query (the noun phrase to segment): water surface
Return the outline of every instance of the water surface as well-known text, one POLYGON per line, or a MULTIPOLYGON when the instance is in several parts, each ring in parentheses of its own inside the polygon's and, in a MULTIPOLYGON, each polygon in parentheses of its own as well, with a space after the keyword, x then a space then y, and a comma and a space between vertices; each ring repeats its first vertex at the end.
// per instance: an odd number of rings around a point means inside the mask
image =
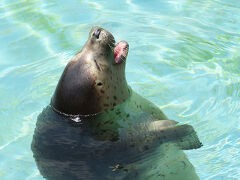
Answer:
POLYGON ((159 106, 169 118, 185 123, 191 124, 196 130, 204 146, 199 150, 186 151, 190 160, 195 167, 200 179, 240 179, 240 128, 239 124, 240 110, 240 93, 239 89, 240 69, 240 27, 239 23, 240 15, 240 2, 236 0, 171 0, 165 1, 155 0, 151 1, 137 0, 101 1, 79 0, 1 0, 0 5, 0 159, 0 179, 18 179, 39 180, 43 179, 39 173, 34 161, 30 147, 33 132, 37 116, 49 102, 59 78, 68 60, 79 51, 88 37, 88 33, 92 26, 99 25, 113 33, 116 40, 126 40, 130 45, 126 72, 128 82, 133 89, 159 106))

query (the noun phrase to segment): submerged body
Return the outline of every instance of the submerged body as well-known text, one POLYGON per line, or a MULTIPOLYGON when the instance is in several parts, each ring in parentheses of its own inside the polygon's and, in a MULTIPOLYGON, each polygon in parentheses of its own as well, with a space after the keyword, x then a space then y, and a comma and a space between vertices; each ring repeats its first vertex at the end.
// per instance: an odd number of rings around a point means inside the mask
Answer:
POLYGON ((109 45, 114 40, 111 34, 101 28, 95 27, 90 33, 89 39, 81 52, 72 59, 66 67, 57 87, 50 106, 44 109, 38 118, 32 142, 32 149, 36 162, 41 173, 46 179, 52 180, 109 179, 198 179, 193 166, 188 160, 182 150, 200 148, 201 144, 193 128, 188 125, 178 125, 176 121, 168 120, 161 110, 153 104, 133 91, 127 85, 125 77, 125 60, 127 54, 128 46, 126 42, 119 43, 113 52, 109 45))
POLYGON ((67 179, 71 180, 84 179, 156 179, 180 179, 197 179, 194 168, 188 160, 186 156, 181 149, 192 149, 201 146, 193 129, 189 126, 181 125, 177 130, 175 121, 165 120, 166 118, 158 108, 140 96, 133 92, 127 101, 111 110, 92 116, 80 117, 75 123, 72 118, 62 116, 55 112, 50 106, 46 108, 38 118, 37 126, 33 140, 32 148, 35 153, 35 158, 40 171, 43 176, 50 180, 56 180, 67 179), (156 123, 166 122, 158 127, 156 123))

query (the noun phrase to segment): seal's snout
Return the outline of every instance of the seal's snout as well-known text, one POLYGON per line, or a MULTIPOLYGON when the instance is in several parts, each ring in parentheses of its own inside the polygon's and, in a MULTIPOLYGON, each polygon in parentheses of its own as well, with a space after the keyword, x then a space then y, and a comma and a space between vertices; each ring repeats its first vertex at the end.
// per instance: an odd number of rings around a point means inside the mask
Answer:
MULTIPOLYGON (((114 62, 115 64, 119 64, 125 61, 128 54, 129 46, 129 44, 125 41, 120 41, 116 46, 115 44, 115 40, 112 34, 106 30, 98 26, 94 26, 90 32, 89 37, 89 46, 95 47, 94 48, 94 50, 105 49, 104 51, 113 51, 114 55, 114 62)), ((109 53, 104 53, 107 54, 109 53)), ((103 52, 102 54, 104 54, 103 52)))
POLYGON ((101 45, 107 45, 113 47, 115 46, 115 40, 112 34, 106 30, 98 26, 94 26, 96 27, 93 27, 91 31, 90 30, 89 38, 91 41, 92 42, 99 42, 96 44, 101 45))
POLYGON ((93 36, 94 36, 98 39, 101 32, 101 29, 98 28, 94 31, 93 36))

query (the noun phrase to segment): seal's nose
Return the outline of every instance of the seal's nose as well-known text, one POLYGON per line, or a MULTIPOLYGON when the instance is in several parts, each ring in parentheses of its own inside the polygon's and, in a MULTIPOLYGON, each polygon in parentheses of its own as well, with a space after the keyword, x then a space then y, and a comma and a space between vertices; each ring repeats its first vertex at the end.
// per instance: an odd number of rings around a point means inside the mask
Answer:
POLYGON ((94 36, 98 39, 101 32, 101 29, 96 29, 93 34, 93 36, 94 36))

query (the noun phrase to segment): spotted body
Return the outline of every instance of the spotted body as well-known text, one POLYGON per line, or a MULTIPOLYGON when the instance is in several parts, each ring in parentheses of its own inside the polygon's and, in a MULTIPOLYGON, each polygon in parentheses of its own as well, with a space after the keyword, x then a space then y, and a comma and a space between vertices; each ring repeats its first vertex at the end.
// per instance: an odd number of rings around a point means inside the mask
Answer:
POLYGON ((128 46, 127 42, 122 42, 112 50, 114 39, 110 33, 100 27, 95 27, 90 32, 89 39, 81 51, 69 62, 60 79, 50 105, 46 107, 38 117, 32 143, 32 150, 38 167, 42 175, 49 180, 72 180, 91 179, 95 180, 120 179, 148 179, 152 180, 159 179, 198 179, 193 166, 188 160, 182 150, 201 148, 201 144, 192 126, 186 125, 180 125, 175 121, 169 120, 159 108, 152 103, 136 93, 127 85, 125 74, 125 65, 128 46))

